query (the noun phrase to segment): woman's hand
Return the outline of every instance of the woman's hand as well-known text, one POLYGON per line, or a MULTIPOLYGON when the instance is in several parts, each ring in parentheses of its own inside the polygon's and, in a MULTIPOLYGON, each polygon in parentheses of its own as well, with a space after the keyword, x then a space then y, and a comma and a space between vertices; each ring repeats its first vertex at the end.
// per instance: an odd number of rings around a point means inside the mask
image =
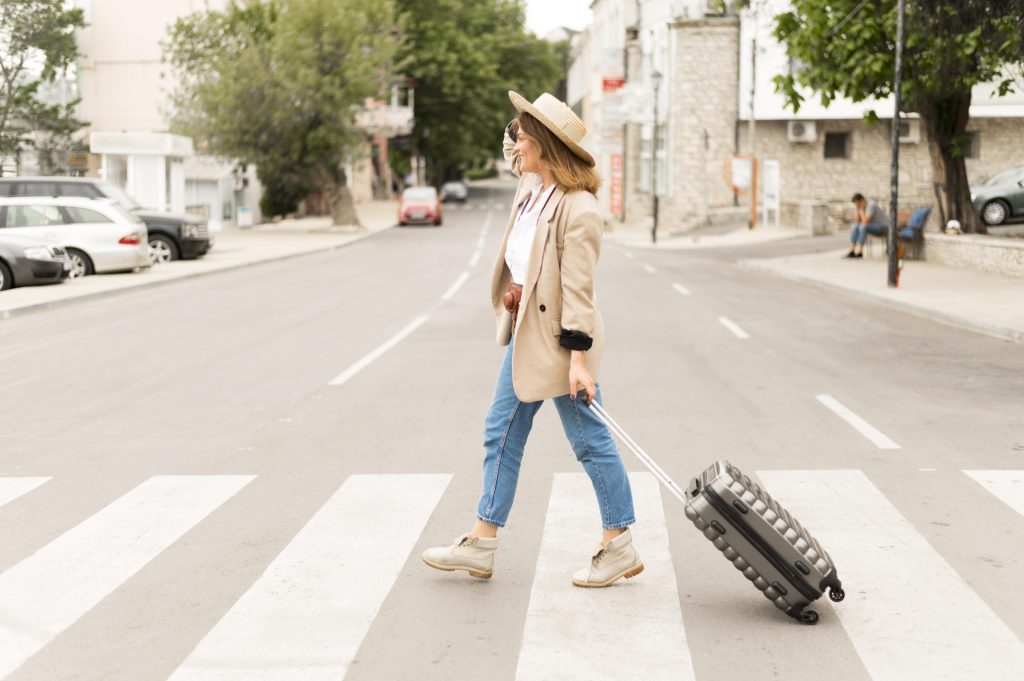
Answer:
POLYGON ((589 400, 595 399, 596 395, 596 386, 585 364, 585 352, 573 350, 571 356, 569 374, 569 393, 572 398, 575 399, 578 387, 582 387, 585 391, 589 400))

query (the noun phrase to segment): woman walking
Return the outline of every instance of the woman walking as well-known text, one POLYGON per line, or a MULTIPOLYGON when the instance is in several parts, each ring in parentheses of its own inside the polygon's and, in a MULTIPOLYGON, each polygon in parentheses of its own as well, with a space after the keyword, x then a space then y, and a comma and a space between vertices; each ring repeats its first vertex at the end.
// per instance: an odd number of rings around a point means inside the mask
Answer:
POLYGON ((450 545, 425 550, 423 561, 440 570, 464 570, 474 577, 491 578, 499 528, 505 526, 513 501, 525 446, 535 415, 544 400, 552 398, 574 452, 592 482, 599 506, 602 537, 587 566, 572 575, 572 584, 582 587, 604 587, 644 570, 628 527, 635 522, 630 482, 609 431, 576 395, 580 389, 600 404, 601 396, 597 382, 605 330, 595 301, 593 281, 604 227, 595 196, 600 183, 592 156, 579 145, 587 129, 566 104, 546 92, 532 104, 514 91, 508 94, 519 115, 506 130, 504 149, 514 171, 522 177, 492 276, 492 301, 497 319, 499 344, 509 345, 499 372, 495 393, 485 420, 483 487, 473 528, 450 545))

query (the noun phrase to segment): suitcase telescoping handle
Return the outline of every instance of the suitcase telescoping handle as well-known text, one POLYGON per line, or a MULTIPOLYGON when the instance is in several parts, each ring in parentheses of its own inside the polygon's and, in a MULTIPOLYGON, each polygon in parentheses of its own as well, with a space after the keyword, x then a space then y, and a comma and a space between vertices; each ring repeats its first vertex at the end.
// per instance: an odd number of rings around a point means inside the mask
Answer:
POLYGON ((600 404, 590 399, 586 391, 582 390, 577 394, 582 397, 585 405, 627 446, 668 490, 678 499, 685 504, 687 500, 686 492, 680 488, 671 478, 617 423, 604 409, 600 404))

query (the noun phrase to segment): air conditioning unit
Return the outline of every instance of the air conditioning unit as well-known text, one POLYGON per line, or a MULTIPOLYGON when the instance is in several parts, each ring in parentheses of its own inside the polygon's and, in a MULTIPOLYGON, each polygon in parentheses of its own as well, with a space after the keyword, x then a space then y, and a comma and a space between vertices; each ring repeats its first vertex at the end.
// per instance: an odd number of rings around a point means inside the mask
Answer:
POLYGON ((790 143, 812 143, 816 141, 817 137, 817 131, 816 122, 810 121, 795 120, 788 122, 787 129, 787 138, 790 143))
POLYGON ((899 122, 900 127, 899 132, 899 142, 902 144, 917 144, 920 140, 920 119, 901 119, 899 122))

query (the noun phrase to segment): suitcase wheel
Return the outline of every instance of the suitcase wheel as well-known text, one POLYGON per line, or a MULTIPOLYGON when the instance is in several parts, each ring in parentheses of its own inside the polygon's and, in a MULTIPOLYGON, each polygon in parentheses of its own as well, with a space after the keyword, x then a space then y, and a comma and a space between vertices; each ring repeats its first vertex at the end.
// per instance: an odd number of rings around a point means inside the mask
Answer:
POLYGON ((840 588, 829 588, 829 598, 834 602, 841 602, 845 597, 845 592, 840 588))
POLYGON ((805 610, 799 615, 799 619, 801 623, 808 625, 813 625, 817 623, 819 619, 819 616, 817 612, 812 610, 805 610))

